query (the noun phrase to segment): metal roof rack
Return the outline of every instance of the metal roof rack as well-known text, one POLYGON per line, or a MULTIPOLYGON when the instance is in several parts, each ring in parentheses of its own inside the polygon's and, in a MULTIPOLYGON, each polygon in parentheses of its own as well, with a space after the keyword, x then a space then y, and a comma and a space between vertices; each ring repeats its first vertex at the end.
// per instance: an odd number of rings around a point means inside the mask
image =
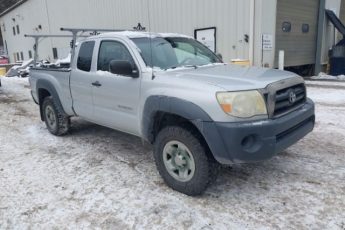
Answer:
MULTIPOLYGON (((72 33, 72 35, 73 39, 71 40, 75 41, 79 33, 91 32, 91 35, 96 35, 100 33, 101 32, 116 32, 129 31, 133 31, 133 30, 115 29, 100 29, 82 28, 63 28, 63 27, 59 29, 62 31, 67 31, 72 33)), ((75 53, 75 44, 73 41, 72 45, 71 49, 71 60, 73 60, 75 53)))
MULTIPOLYGON (((71 38, 74 36, 70 35, 54 35, 36 34, 35 35, 29 34, 25 34, 24 37, 30 37, 34 39, 35 43, 33 48, 34 50, 34 64, 35 66, 38 58, 38 54, 37 52, 38 48, 38 45, 41 38, 41 41, 46 38, 71 38)), ((78 37, 88 37, 90 36, 83 35, 81 36, 78 37)))
POLYGON ((50 38, 72 38, 71 47, 71 60, 73 60, 75 53, 75 42, 78 37, 88 37, 92 36, 97 35, 102 32, 114 32, 131 31, 135 31, 133 30, 112 29, 101 29, 81 28, 60 28, 61 31, 64 31, 72 33, 71 35, 54 35, 36 34, 34 35, 26 34, 23 36, 34 38, 35 42, 34 49, 34 64, 36 67, 36 63, 38 58, 38 52, 37 54, 38 49, 39 39, 50 38), (82 34, 86 32, 90 32, 90 34, 88 35, 84 35, 82 34))

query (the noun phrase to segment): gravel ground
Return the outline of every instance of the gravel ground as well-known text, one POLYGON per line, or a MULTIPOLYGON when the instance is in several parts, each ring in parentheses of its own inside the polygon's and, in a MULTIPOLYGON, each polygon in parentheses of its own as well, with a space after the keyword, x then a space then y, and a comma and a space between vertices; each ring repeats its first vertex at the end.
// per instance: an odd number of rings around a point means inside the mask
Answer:
POLYGON ((332 87, 325 82, 308 86, 309 96, 316 101, 317 122, 314 132, 273 159, 262 163, 239 165, 222 168, 218 179, 206 192, 203 196, 195 198, 186 196, 168 188, 157 173, 150 147, 143 147, 141 139, 73 118, 71 134, 63 137, 56 137, 49 134, 44 124, 39 118, 38 108, 31 99, 27 79, 11 78, 3 78, 0 90, 0 229, 341 229, 345 228, 345 89, 341 87, 332 87))

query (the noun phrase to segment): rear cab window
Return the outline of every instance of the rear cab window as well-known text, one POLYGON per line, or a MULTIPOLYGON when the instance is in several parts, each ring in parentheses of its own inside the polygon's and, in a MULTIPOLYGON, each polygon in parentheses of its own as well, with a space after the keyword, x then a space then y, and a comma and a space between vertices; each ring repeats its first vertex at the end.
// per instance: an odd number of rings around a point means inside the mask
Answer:
POLYGON ((87 72, 90 72, 91 68, 91 67, 93 52, 95 45, 95 41, 87 41, 82 43, 80 48, 79 51, 77 62, 77 69, 87 72))

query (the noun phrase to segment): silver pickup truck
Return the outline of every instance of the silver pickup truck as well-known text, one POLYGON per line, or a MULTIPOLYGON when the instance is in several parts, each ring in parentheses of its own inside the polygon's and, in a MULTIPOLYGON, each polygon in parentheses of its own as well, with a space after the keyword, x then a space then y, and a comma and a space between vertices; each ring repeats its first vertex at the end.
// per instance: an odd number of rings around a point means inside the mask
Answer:
POLYGON ((311 131, 314 126, 314 104, 307 96, 304 80, 290 72, 262 68, 234 66, 222 63, 221 58, 193 38, 177 34, 160 34, 141 32, 112 32, 87 38, 78 44, 71 62, 70 68, 51 68, 33 67, 30 73, 30 84, 34 101, 39 105, 41 117, 50 132, 55 135, 63 135, 68 132, 70 125, 70 117, 77 116, 94 123, 135 135, 153 145, 155 162, 160 175, 171 188, 188 195, 197 195, 202 193, 214 178, 219 164, 255 162, 268 159, 295 143, 311 131))

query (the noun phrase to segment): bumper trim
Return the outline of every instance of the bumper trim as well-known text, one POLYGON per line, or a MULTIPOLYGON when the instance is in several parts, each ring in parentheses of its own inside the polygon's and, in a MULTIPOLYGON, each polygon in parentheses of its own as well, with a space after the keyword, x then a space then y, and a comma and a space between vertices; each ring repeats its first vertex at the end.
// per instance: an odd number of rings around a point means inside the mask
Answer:
POLYGON ((203 128, 202 132, 216 160, 222 164, 241 163, 262 161, 270 158, 297 142, 310 132, 312 131, 315 123, 314 104, 309 98, 302 107, 279 118, 250 122, 227 123, 209 122, 204 122, 203 128))

